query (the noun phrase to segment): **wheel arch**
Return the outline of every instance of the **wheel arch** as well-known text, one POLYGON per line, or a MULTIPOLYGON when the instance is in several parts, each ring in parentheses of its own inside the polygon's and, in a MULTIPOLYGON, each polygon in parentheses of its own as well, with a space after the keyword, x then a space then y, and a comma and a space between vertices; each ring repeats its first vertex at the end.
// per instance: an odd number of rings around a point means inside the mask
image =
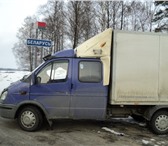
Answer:
POLYGON ((145 112, 144 114, 144 118, 149 121, 150 121, 153 115, 157 112, 161 110, 164 110, 168 111, 168 105, 157 105, 155 106, 149 107, 145 112))
POLYGON ((21 103, 18 105, 16 110, 15 117, 13 118, 17 118, 20 111, 24 108, 28 106, 33 106, 37 108, 38 110, 39 108, 39 110, 46 119, 48 119, 48 114, 44 107, 39 103, 33 101, 29 102, 31 101, 26 101, 22 103, 21 103))

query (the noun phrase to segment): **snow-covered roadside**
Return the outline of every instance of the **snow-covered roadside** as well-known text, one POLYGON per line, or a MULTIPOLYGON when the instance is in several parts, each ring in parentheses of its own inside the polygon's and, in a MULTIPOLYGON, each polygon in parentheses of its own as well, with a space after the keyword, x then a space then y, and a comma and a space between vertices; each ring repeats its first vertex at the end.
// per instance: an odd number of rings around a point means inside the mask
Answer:
POLYGON ((0 94, 4 88, 8 87, 11 83, 16 81, 22 78, 23 76, 28 74, 30 72, 26 71, 0 71, 0 94))
POLYGON ((124 136, 125 134, 124 133, 120 133, 115 131, 111 129, 106 127, 102 127, 102 129, 106 131, 116 135, 119 136, 124 136))

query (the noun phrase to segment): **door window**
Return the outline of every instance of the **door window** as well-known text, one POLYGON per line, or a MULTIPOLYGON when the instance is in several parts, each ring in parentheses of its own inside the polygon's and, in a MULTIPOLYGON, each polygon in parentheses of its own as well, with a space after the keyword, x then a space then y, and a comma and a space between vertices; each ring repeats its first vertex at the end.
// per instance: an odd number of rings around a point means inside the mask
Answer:
POLYGON ((86 61, 81 61, 79 64, 79 81, 84 82, 101 82, 102 80, 102 67, 100 62, 86 61))
POLYGON ((50 63, 41 70, 37 75, 38 84, 39 83, 47 83, 62 82, 66 81, 67 77, 68 67, 68 60, 63 60, 61 61, 57 61, 50 63))

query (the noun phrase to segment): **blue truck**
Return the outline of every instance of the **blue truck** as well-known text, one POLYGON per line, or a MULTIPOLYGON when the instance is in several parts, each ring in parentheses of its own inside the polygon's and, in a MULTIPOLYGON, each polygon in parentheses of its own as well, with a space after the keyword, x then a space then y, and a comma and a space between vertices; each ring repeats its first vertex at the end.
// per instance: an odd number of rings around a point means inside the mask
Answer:
POLYGON ((35 131, 39 129, 46 118, 50 126, 52 125, 52 121, 56 119, 83 119, 106 120, 115 117, 126 117, 131 116, 136 119, 145 119, 152 131, 157 134, 164 134, 168 133, 168 80, 167 76, 168 72, 168 58, 167 60, 168 50, 167 48, 168 44, 166 35, 151 33, 146 33, 123 31, 108 29, 103 32, 93 37, 74 49, 60 51, 54 54, 44 57, 44 62, 31 73, 3 90, 0 97, 0 116, 6 118, 13 119, 17 119, 19 126, 26 131, 35 131))

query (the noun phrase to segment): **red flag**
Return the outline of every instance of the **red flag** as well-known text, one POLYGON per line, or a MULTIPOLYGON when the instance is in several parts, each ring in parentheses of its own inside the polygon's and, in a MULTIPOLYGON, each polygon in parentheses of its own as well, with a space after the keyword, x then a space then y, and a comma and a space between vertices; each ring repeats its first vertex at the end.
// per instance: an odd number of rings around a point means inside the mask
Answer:
POLYGON ((44 22, 37 22, 36 24, 38 29, 45 29, 46 27, 46 23, 44 22))

